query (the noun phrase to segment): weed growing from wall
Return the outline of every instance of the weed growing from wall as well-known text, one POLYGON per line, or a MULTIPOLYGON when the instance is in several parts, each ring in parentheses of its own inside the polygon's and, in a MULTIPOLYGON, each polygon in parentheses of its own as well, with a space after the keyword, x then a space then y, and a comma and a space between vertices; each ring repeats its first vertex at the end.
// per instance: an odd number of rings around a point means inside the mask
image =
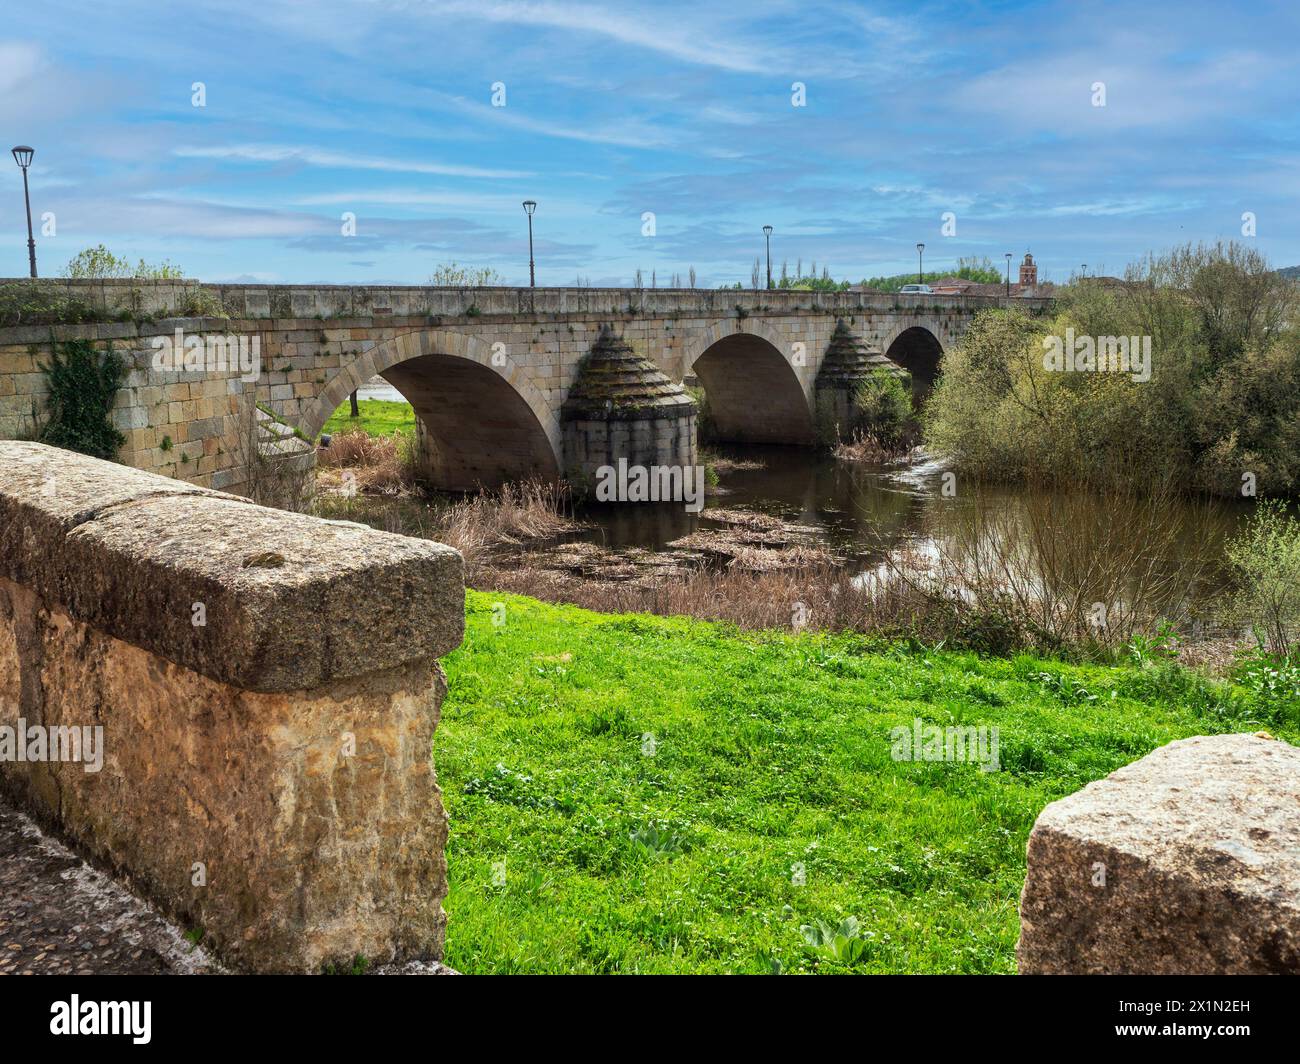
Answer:
POLYGON ((49 387, 48 417, 39 434, 41 442, 101 458, 113 459, 126 438, 112 425, 111 414, 117 392, 127 373, 126 362, 110 346, 104 351, 97 350, 89 340, 80 339, 53 344, 50 362, 42 367, 49 387))

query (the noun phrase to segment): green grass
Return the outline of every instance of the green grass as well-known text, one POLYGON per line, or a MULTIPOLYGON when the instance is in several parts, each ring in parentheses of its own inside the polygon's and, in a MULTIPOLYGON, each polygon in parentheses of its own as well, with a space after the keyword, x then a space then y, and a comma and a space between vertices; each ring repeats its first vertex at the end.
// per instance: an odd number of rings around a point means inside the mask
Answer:
POLYGON ((331 434, 339 434, 360 428, 373 436, 388 436, 396 432, 406 435, 413 435, 415 430, 415 419, 413 410, 409 403, 383 400, 364 399, 358 402, 360 418, 351 418, 350 413, 350 403, 346 401, 337 408, 325 424, 323 432, 331 434))
POLYGON ((1236 689, 1174 667, 1078 666, 1032 658, 982 659, 970 654, 881 648, 854 637, 803 634, 742 635, 716 624, 641 616, 602 615, 506 595, 469 592, 466 643, 445 661, 450 686, 433 749, 450 821, 447 964, 466 972, 803 972, 1012 972, 1027 834, 1042 807, 1179 736, 1263 728, 1296 742, 1294 705, 1286 726, 1236 689), (998 726, 1002 771, 985 773, 973 764, 895 762, 890 755, 889 730, 917 718, 934 723, 998 726), (855 916, 865 943, 845 966, 808 946, 800 925, 838 924, 855 916))

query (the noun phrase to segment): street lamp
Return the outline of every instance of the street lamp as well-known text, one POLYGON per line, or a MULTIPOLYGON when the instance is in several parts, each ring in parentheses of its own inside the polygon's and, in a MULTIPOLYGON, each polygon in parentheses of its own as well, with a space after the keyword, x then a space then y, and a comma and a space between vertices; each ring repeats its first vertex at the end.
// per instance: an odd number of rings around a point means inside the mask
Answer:
POLYGON ((537 206, 536 202, 531 200, 525 200, 522 205, 528 217, 529 247, 530 287, 535 287, 535 271, 533 243, 532 216, 537 206))
POLYGON ((763 230, 765 235, 767 267, 766 266, 767 284, 767 288, 771 290, 772 286, 771 256, 770 253, 770 237, 774 228, 770 225, 764 225, 763 230))
POLYGON ((1087 263, 1081 265, 1081 271, 1083 279, 1086 279, 1087 275, 1086 271, 1087 271, 1087 263))
POLYGON ((916 245, 918 252, 918 284, 923 284, 923 270, 922 266, 923 256, 923 252, 925 247, 925 243, 919 243, 916 245))
POLYGON ((1012 256, 1012 253, 1005 253, 1006 263, 1006 295, 1008 299, 1010 296, 1010 268, 1012 256))
POLYGON ((17 164, 23 172, 24 194, 26 210, 30 272, 31 278, 37 278, 35 247, 32 228, 27 172, 34 155, 34 149, 28 146, 21 145, 12 148, 12 153, 17 164))

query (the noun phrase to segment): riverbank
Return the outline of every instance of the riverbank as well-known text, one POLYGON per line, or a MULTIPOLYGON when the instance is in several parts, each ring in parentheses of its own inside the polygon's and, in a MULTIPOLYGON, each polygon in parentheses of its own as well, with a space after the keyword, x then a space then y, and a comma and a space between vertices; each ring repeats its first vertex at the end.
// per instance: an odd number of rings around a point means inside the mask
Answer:
POLYGON ((1272 709, 1240 686, 1213 682, 1173 665, 1075 666, 1025 655, 1000 660, 947 651, 890 649, 855 636, 738 632, 731 627, 679 618, 599 614, 498 593, 469 592, 465 644, 444 662, 450 686, 433 749, 450 817, 447 964, 463 972, 1012 972, 1027 835, 1041 807, 1175 739, 1196 734, 1266 730, 1292 743, 1300 741, 1296 706, 1272 709), (892 728, 910 729, 927 725, 997 728, 997 771, 983 771, 977 762, 893 760, 892 728), (801 928, 857 917, 860 956, 850 963, 809 945, 801 928))
MULTIPOLYGON (((1168 490, 1097 490, 1040 483, 1018 486, 960 483, 944 462, 919 449, 889 458, 854 446, 832 455, 803 448, 751 445, 706 447, 706 508, 697 514, 671 504, 603 505, 570 498, 562 487, 517 484, 501 496, 458 497, 422 491, 408 455, 409 436, 375 431, 338 434, 321 454, 318 513, 451 543, 466 554, 468 583, 608 612, 647 612, 727 621, 752 630, 771 628, 853 631, 1002 655, 1025 649, 1061 656, 1115 659, 1168 623, 1177 634, 1181 659, 1226 674, 1238 652, 1256 642, 1245 621, 1230 608, 1234 581, 1224 550, 1252 510, 1248 503, 1184 498, 1168 490)), ((363 426, 394 422, 410 414, 409 405, 363 401, 363 426)), ((344 404, 334 418, 351 422, 344 404)))

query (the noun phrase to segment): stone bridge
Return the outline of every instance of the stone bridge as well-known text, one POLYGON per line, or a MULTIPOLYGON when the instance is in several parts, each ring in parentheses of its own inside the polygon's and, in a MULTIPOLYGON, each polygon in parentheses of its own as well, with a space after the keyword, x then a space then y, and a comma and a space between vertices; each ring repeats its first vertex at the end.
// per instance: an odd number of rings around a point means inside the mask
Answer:
MULTIPOLYGON (((38 304, 63 323, 0 327, 0 439, 30 435, 45 412, 45 378, 39 367, 52 342, 83 338, 126 355, 131 369, 113 415, 126 440, 119 457, 131 465, 206 486, 241 491, 247 479, 239 413, 256 405, 309 441, 315 440, 331 413, 360 385, 380 374, 409 399, 417 414, 420 449, 433 484, 466 489, 514 478, 579 474, 613 457, 664 464, 694 460, 696 407, 680 386, 699 382, 718 436, 726 440, 806 445, 845 415, 848 390, 874 364, 906 369, 918 394, 925 394, 938 374, 944 351, 959 340, 977 311, 1007 303, 993 297, 901 296, 880 293, 753 290, 210 285, 189 281, 61 281, 0 281, 5 286, 32 286, 38 304), (212 357, 212 337, 257 338, 255 374, 212 357), (158 347, 179 337, 185 359, 159 366, 158 347)), ((1015 296, 1015 303, 1039 314, 1048 301, 1015 296)))

